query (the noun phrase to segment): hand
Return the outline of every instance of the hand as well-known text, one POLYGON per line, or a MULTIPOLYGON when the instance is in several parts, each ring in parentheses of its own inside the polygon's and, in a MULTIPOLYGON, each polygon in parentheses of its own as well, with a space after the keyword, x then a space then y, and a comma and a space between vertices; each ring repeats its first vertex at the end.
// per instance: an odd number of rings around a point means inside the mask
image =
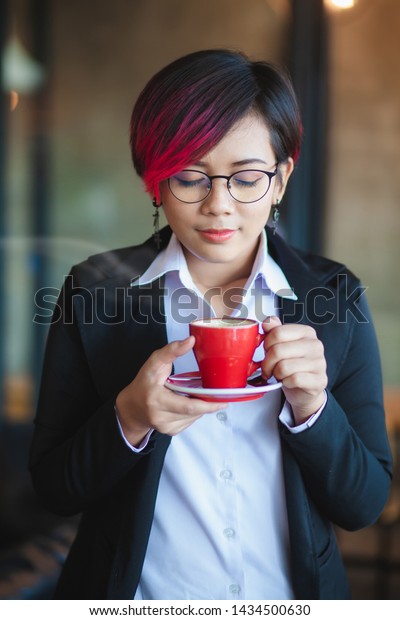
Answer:
POLYGON ((261 366, 263 375, 267 380, 272 376, 282 382, 284 394, 292 409, 296 424, 302 423, 320 408, 324 402, 325 396, 324 391, 327 385, 326 365, 323 344, 317 337, 315 330, 310 326, 298 324, 289 324, 283 325, 278 317, 273 316, 263 323, 263 328, 266 335, 264 342, 266 356, 261 366))
POLYGON ((192 335, 184 340, 172 342, 160 349, 153 352, 133 381, 118 394, 116 401, 117 414, 125 436, 131 444, 136 447, 151 429, 155 429, 162 433, 173 436, 187 428, 206 413, 213 413, 225 407, 227 403, 212 403, 179 395, 164 387, 165 382, 172 370, 172 364, 176 358, 185 354, 193 347, 195 339, 192 335))

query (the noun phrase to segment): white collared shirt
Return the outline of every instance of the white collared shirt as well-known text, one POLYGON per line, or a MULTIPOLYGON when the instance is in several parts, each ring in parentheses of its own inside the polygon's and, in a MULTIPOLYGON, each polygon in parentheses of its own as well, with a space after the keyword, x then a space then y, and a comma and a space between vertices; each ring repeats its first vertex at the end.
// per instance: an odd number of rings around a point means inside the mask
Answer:
MULTIPOLYGON (((162 471, 151 532, 139 586, 135 595, 135 600, 250 600, 293 599, 289 561, 289 542, 281 451, 277 417, 293 432, 301 432, 315 422, 316 417, 294 428, 290 407, 286 404, 281 412, 281 390, 268 393, 258 400, 229 404, 224 410, 204 416, 171 440, 162 471)), ((165 310, 168 341, 181 340, 189 335, 188 321, 207 316, 214 316, 213 310, 194 285, 179 242, 173 234, 168 246, 133 285, 149 283, 165 274, 165 310)), ((232 311, 232 316, 245 316, 262 321, 265 317, 277 314, 276 303, 278 295, 296 299, 283 272, 267 252, 267 238, 263 233, 252 272, 246 284, 242 303, 232 311)), ((174 373, 196 370, 197 365, 192 351, 174 361, 174 373)), ((264 352, 261 344, 253 359, 262 360, 264 352)), ((147 437, 140 449, 147 443, 147 437)))

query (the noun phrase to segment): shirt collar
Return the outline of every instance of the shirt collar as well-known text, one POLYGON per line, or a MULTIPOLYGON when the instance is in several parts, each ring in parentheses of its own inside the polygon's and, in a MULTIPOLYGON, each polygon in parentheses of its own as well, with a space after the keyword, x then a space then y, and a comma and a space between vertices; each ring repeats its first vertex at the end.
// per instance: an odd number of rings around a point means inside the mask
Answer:
MULTIPOLYGON (((161 252, 157 256, 145 272, 138 278, 131 282, 131 287, 149 284, 169 272, 178 272, 183 285, 190 289, 194 288, 193 282, 180 243, 173 232, 167 247, 161 252)), ((245 288, 250 289, 255 283, 258 278, 262 278, 266 285, 274 294, 287 299, 297 300, 297 297, 280 267, 268 253, 268 243, 265 231, 263 230, 260 240, 259 246, 251 274, 246 284, 245 288)))
POLYGON ((268 252, 268 241, 265 231, 263 229, 258 250, 250 276, 246 288, 252 288, 257 278, 261 278, 272 293, 286 299, 298 300, 284 273, 279 265, 275 261, 268 252))
MULTIPOLYGON (((148 284, 159 278, 169 272, 175 271, 179 273, 183 284, 186 286, 190 283, 191 278, 181 246, 175 234, 173 232, 166 248, 158 254, 145 272, 140 276, 131 282, 131 286, 144 285, 148 284)), ((194 288, 192 283, 191 288, 194 288)))

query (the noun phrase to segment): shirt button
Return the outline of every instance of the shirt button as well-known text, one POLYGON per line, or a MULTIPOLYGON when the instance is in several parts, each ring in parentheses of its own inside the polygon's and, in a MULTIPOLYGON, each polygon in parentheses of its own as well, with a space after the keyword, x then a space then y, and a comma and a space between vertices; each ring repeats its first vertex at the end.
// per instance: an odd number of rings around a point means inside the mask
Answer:
POLYGON ((227 418, 227 415, 225 411, 218 411, 216 415, 217 419, 221 422, 225 422, 227 418))
POLYGON ((223 535, 227 538, 229 539, 234 537, 235 535, 235 530, 231 528, 227 528, 223 530, 223 535))
POLYGON ((225 479, 223 480, 228 480, 232 478, 232 472, 229 470, 222 470, 220 473, 220 478, 225 479))
POLYGON ((231 584, 229 587, 229 592, 232 594, 239 594, 241 590, 240 586, 237 584, 231 584))

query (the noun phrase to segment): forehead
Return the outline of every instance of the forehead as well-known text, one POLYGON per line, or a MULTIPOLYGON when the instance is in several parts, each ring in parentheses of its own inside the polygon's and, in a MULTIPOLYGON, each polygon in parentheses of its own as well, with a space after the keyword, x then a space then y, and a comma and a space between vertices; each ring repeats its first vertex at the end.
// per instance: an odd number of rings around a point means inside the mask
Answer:
POLYGON ((272 147, 271 142, 270 132, 265 122, 260 116, 255 113, 250 113, 244 117, 230 129, 230 130, 220 141, 217 145, 201 158, 200 165, 210 165, 223 162, 229 165, 240 165, 241 162, 245 162, 257 159, 264 162, 268 165, 274 163, 275 157, 272 147))

